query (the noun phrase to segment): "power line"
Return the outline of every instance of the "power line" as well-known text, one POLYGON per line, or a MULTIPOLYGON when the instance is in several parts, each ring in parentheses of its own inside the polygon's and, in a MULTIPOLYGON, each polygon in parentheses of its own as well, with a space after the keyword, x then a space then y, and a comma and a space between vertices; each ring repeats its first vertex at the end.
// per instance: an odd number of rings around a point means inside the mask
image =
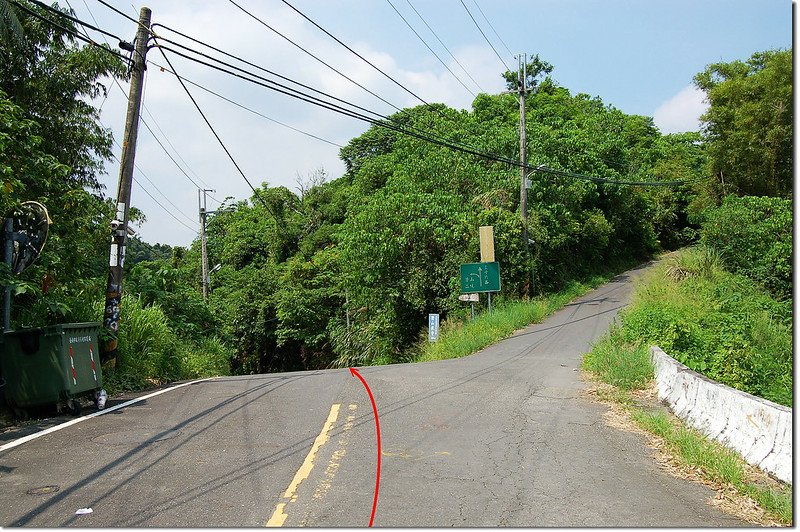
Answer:
MULTIPOLYGON (((264 87, 275 91, 328 109, 340 111, 343 114, 354 117, 367 117, 354 111, 297 90, 248 72, 227 63, 218 60, 214 60, 231 68, 244 72, 244 74, 235 72, 193 57, 166 46, 159 45, 160 50, 166 50, 176 55, 197 63, 264 87)), ((368 110, 366 111, 379 116, 378 114, 368 110)), ((359 107, 352 104, 355 107, 359 107)))
POLYGON ((306 20, 323 32, 342 46, 362 60, 406 92, 414 97, 425 105, 430 106, 430 104, 415 93, 403 85, 346 44, 310 18, 291 4, 286 0, 280 0, 306 20))
MULTIPOLYGON (((194 181, 174 159, 171 155, 166 149, 160 141, 147 123, 144 119, 145 118, 140 116, 140 120, 145 126, 162 149, 172 161, 176 166, 189 180, 194 185, 198 188, 202 188, 194 181)), ((166 141, 168 143, 175 153, 192 173, 201 181, 206 188, 208 187, 197 175, 189 166, 186 162, 181 156, 177 149, 171 143, 168 136, 162 130, 153 116, 143 103, 142 106, 146 112, 150 115, 152 122, 161 133, 166 141)), ((126 100, 129 98, 125 92, 119 81, 116 77, 112 78, 116 85, 122 93, 126 100)), ((92 11, 87 4, 86 0, 82 0, 89 14, 92 18, 96 25, 98 24, 97 20, 94 16, 92 11)), ((164 196, 169 202, 169 200, 164 194, 164 196)), ((219 201, 212 197, 215 201, 219 201)), ((188 215, 186 219, 190 219, 188 215)), ((185 215, 186 217, 185 213, 181 213, 185 215)))
MULTIPOLYGON (((387 121, 377 120, 308 95, 294 89, 290 92, 276 88, 205 62, 160 45, 156 43, 172 71, 204 120, 234 165, 253 191, 258 199, 266 206, 261 198, 212 126, 181 78, 177 75, 171 62, 164 52, 165 49, 190 60, 221 71, 267 88, 339 113, 354 118, 438 145, 493 161, 525 168, 531 171, 563 176, 600 183, 642 186, 673 186, 685 184, 689 181, 651 182, 614 180, 552 169, 543 165, 536 167, 520 161, 487 152, 447 139, 433 137, 427 134, 412 130, 387 121)), ((16 0, 10 1, 41 20, 60 28, 64 31, 98 46, 95 42, 85 38, 77 33, 66 29, 19 4, 16 0)), ((114 53, 107 48, 100 46, 106 51, 114 53)), ((273 81, 272 85, 279 85, 273 81)), ((258 77, 251 73, 252 77, 258 77)))
POLYGON ((406 0, 409 5, 412 9, 436 38, 441 45, 448 53, 453 60, 454 60, 481 92, 485 92, 482 88, 472 76, 469 72, 460 62, 439 37, 437 34, 425 19, 413 5, 410 0, 406 0))
POLYGON ((154 116, 143 103, 143 108, 149 116, 153 124, 163 137, 166 142, 172 149, 176 155, 186 167, 186 169, 192 173, 203 186, 202 187, 196 183, 170 155, 162 144, 158 140, 155 134, 142 116, 141 121, 156 140, 165 152, 173 161, 180 171, 198 188, 208 188, 208 186, 190 166, 183 158, 178 150, 174 146, 169 139, 169 137, 160 127, 154 116))
MULTIPOLYGON (((166 42, 210 60, 221 64, 252 77, 294 93, 300 94, 321 101, 320 99, 309 95, 298 90, 246 70, 194 49, 171 40, 158 36, 157 38, 161 41, 166 42)), ((251 63, 232 54, 211 47, 222 54, 254 67, 267 73, 311 91, 318 94, 368 113, 378 116, 383 116, 370 110, 324 92, 292 79, 251 63)), ((196 61, 207 66, 213 66, 203 62, 192 58, 169 47, 158 45, 161 48, 169 51, 185 58, 196 61)))
MULTIPOLYGON (((9 0, 9 2, 30 15, 39 20, 46 23, 79 40, 97 47, 102 50, 117 57, 125 62, 129 62, 129 58, 119 53, 107 46, 103 46, 92 39, 84 36, 77 32, 39 14, 20 3, 16 0, 9 0)), ((63 16, 65 16, 62 12, 48 7, 47 9, 63 16)))
MULTIPOLYGON (((198 59, 164 46, 159 46, 163 49, 189 60, 260 86, 339 113, 344 115, 371 123, 383 123, 379 120, 310 95, 301 92, 243 70, 217 59, 213 59, 222 64, 241 71, 253 77, 248 77, 244 75, 198 59), (268 85, 258 79, 266 81, 268 85)), ((417 130, 414 135, 423 138, 431 138, 432 134, 417 130)), ((373 111, 364 110, 369 113, 391 122, 391 119, 373 111)), ((444 142, 454 145, 459 143, 446 138, 434 135, 444 142)), ((393 126, 397 131, 408 132, 409 128, 405 126, 393 126)), ((354 107, 364 109, 354 104, 348 104, 354 107)))
POLYGON ((135 18, 134 18, 120 10, 103 0, 96 0, 101 4, 127 19, 132 22, 138 26, 140 22, 135 18))
POLYGON ((473 2, 478 9, 482 16, 497 37, 506 49, 508 51, 509 55, 513 56, 514 55, 498 33, 485 14, 478 4, 477 0, 473 0, 473 2))
MULTIPOLYGON (((334 96, 262 67, 249 61, 208 44, 172 28, 157 23, 152 26, 158 26, 168 30, 203 46, 262 71, 336 101, 373 115, 382 119, 391 121, 396 119, 381 114, 334 96)), ((302 100, 307 101, 308 98, 331 105, 335 105, 330 102, 326 102, 297 90, 246 70, 201 52, 172 40, 159 36, 159 39, 211 60, 280 88, 303 96, 302 100)), ((171 48, 162 46, 163 48, 180 56, 212 68, 216 68, 231 75, 252 81, 241 76, 188 56, 171 48)), ((379 97, 383 101, 384 101, 404 115, 408 112, 379 97)), ((445 116, 434 107, 433 107, 440 116, 445 116)), ((277 91, 288 94, 282 90, 277 91)), ((237 6, 233 1, 229 0, 237 6)))
MULTIPOLYGON (((273 82, 269 85, 248 77, 176 51, 170 48, 159 45, 160 50, 166 50, 192 61, 275 91, 323 108, 382 127, 438 145, 486 159, 528 169, 533 172, 546 173, 600 183, 613 184, 647 186, 673 186, 687 183, 683 181, 675 181, 667 182, 623 181, 556 170, 543 165, 537 167, 517 160, 483 151, 473 147, 403 127, 388 121, 375 119, 329 102, 325 102, 309 95, 304 95, 295 90, 289 91, 278 88, 272 85, 280 85, 273 82)), ((176 75, 182 84, 182 78, 176 75)))
POLYGON ((419 39, 427 48, 463 87, 474 97, 476 96, 474 92, 465 85, 461 79, 457 76, 452 71, 428 44, 394 5, 390 0, 386 0, 392 8, 419 39))
POLYGON ((135 183, 139 185, 142 191, 147 195, 160 207, 168 214, 179 223, 191 231, 195 234, 198 234, 198 231, 189 226, 178 218, 168 209, 155 198, 135 177, 133 179, 135 183))
MULTIPOLYGON (((189 60, 250 82, 313 104, 354 117, 371 121, 375 119, 325 100, 315 97, 246 70, 171 40, 158 37, 162 41, 169 42, 198 55, 237 71, 238 73, 190 56, 166 46, 158 45, 163 49, 189 60), (262 81, 254 81, 253 77, 262 81), (263 81, 270 85, 264 85, 263 81)), ((393 117, 388 117, 355 104, 346 101, 313 88, 308 87, 312 91, 329 98, 388 121, 392 121, 393 117)), ((284 76, 278 76, 302 87, 307 86, 284 76)), ((221 51, 225 55, 246 63, 235 55, 221 51)), ((442 137, 438 137, 447 142, 454 143, 456 142, 442 137)), ((431 132, 424 132, 423 134, 430 136, 431 132)), ((443 115, 439 110, 434 108, 438 114, 443 115)))
POLYGON ((84 21, 78 19, 53 7, 47 5, 39 0, 26 0, 46 10, 54 13, 66 18, 74 23, 80 24, 82 26, 87 27, 104 35, 117 39, 120 43, 122 39, 116 35, 84 21))
MULTIPOLYGON (((278 31, 258 17, 238 4, 233 0, 228 1, 241 10, 246 14, 296 47, 314 59, 342 77, 360 88, 398 111, 403 112, 402 108, 398 107, 358 82, 354 80, 339 70, 329 64, 314 54, 304 48, 278 31)), ((196 40, 184 35, 181 35, 196 42, 196 40)), ((175 31, 171 29, 159 24, 159 26, 175 31)))
MULTIPOLYGON (((265 207, 267 207, 254 187, 232 155, 202 110, 181 78, 176 75, 177 79, 199 113, 227 155, 242 177, 254 193, 254 196, 260 200, 265 207)), ((167 63, 173 72, 177 72, 162 48, 159 44, 158 48, 167 63)))
POLYGON ((505 66, 507 71, 511 71, 511 70, 494 47, 478 24, 474 17, 466 5, 463 0, 459 0, 477 28, 486 41, 495 53, 500 61, 505 66))
MULTIPOLYGON (((149 182, 158 193, 181 214, 188 220, 192 219, 169 199, 158 187, 141 169, 138 165, 134 164, 136 171, 149 182)), ((154 202, 179 223, 196 233, 198 232, 175 216, 173 212, 165 207, 134 177, 134 180, 141 188, 154 202)), ((112 157, 120 163, 122 162, 120 160, 116 155, 112 153, 112 157)), ((118 148, 123 149, 115 139, 114 142, 118 148)))
MULTIPOLYGON (((137 182, 145 193, 158 205, 166 212, 172 216, 178 222, 192 230, 192 228, 188 226, 176 217, 174 215, 171 211, 167 209, 157 200, 149 192, 141 183, 137 182)), ((162 196, 180 212, 186 216, 177 206, 173 204, 144 173, 137 167, 137 169, 142 176, 145 177, 162 196)), ((111 217, 111 212, 104 212, 91 203, 88 204, 103 217, 111 217)), ((84 34, 89 41, 91 38, 83 25, 77 19, 73 19, 73 17, 69 17, 71 20, 76 21, 82 26, 84 34)), ((85 26, 99 31, 104 35, 110 35, 109 33, 89 25, 85 26)), ((105 102, 108 96, 107 91, 100 107, 100 109, 105 102)), ((112 152, 111 156, 119 162, 119 160, 116 155, 112 152)), ((72 11, 75 12, 74 7, 73 9, 68 0, 67 3, 72 11)), ((122 148, 115 139, 114 142, 121 150, 122 148)), ((115 77, 113 81, 117 81, 115 77)), ((119 86, 118 81, 116 86, 119 86)), ((104 124, 100 123, 101 127, 104 124)), ((93 14, 92 17, 94 19, 93 14)))
MULTIPOLYGON (((116 52, 99 44, 89 37, 87 32, 85 37, 76 31, 71 30, 27 8, 14 0, 10 0, 13 4, 37 19, 53 26, 72 36, 122 58, 127 61, 127 58, 116 52)), ((111 36, 121 41, 123 40, 111 33, 94 26, 74 17, 67 15, 36 0, 31 0, 32 2, 49 11, 62 16, 81 26, 90 28, 104 35, 111 36)), ((142 190, 146 194, 160 207, 168 214, 173 217, 176 221, 193 232, 198 233, 194 229, 187 225, 162 204, 143 186, 137 181, 142 190)), ((186 215, 159 190, 164 198, 174 207, 185 216, 186 215)), ((139 170, 140 174, 143 176, 158 190, 155 184, 139 170)), ((108 214, 96 209, 98 213, 107 216, 108 214)), ((112 153, 111 156, 118 160, 116 154, 112 153)))
MULTIPOLYGON (((267 120, 309 137, 339 148, 343 148, 344 146, 335 142, 331 141, 272 118, 268 116, 227 97, 185 77, 181 76, 183 80, 192 85, 229 103, 267 120)), ((155 62, 149 61, 153 65, 173 75, 178 75, 155 62)))
MULTIPOLYGON (((382 119, 392 121, 397 119, 383 115, 352 103, 351 103, 282 75, 278 74, 235 55, 227 52, 216 47, 212 46, 172 28, 157 23, 152 26, 154 27, 158 26, 166 29, 194 42, 259 70, 278 77, 301 87, 306 88, 318 94, 376 116, 382 119)), ((167 42, 211 60, 241 72, 282 88, 319 101, 323 101, 297 90, 278 83, 226 62, 169 39, 159 36, 160 41, 167 42)), ((243 11, 274 31, 278 32, 247 11, 242 8, 232 0, 228 0, 243 11)), ((383 101, 387 103, 405 116, 408 112, 379 97, 383 101)), ((165 49, 191 60, 196 60, 165 46, 165 49)), ((442 113, 437 108, 427 104, 431 108, 444 118, 450 119, 442 113)), ((204 62, 200 61, 201 64, 215 68, 217 68, 204 62)), ((293 41, 289 41, 298 46, 293 41)), ((285 38, 282 34, 277 33, 285 38)))

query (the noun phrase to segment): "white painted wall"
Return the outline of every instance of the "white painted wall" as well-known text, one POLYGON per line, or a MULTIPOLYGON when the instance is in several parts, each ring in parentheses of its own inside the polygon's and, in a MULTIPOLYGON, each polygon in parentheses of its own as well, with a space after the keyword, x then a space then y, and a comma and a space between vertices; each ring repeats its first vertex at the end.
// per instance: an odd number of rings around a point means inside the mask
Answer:
POLYGON ((650 357, 654 367, 659 399, 665 402, 676 415, 698 430, 741 454, 745 460, 785 482, 792 484, 792 409, 723 385, 695 372, 666 354, 657 345, 650 348, 650 357))

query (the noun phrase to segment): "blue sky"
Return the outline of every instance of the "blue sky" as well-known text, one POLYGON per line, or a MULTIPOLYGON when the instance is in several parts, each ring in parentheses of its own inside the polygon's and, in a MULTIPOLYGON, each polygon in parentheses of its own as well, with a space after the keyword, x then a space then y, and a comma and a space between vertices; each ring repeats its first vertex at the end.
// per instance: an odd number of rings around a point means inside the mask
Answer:
MULTIPOLYGON (((517 65, 511 53, 534 53, 554 65, 553 78, 574 93, 585 92, 627 113, 653 116, 663 132, 694 130, 703 107, 702 94, 691 88, 692 77, 710 63, 748 58, 753 52, 792 46, 791 2, 784 0, 463 0, 507 65, 517 65), (502 39, 501 43, 475 5, 476 1, 502 39)), ((386 0, 288 0, 296 7, 426 100, 468 109, 473 98, 420 42, 386 0)), ((223 0, 172 0, 149 3, 154 21, 173 27, 275 71, 387 115, 394 109, 324 68, 223 0)), ((296 181, 321 167, 334 179, 344 171, 335 146, 293 132, 195 89, 194 95, 252 182, 297 189, 296 181)), ((179 162, 182 158, 195 180, 216 190, 215 197, 249 198, 251 191, 220 148, 173 77, 150 67, 146 81, 144 117, 179 162)), ((143 127, 136 157, 140 175, 133 189, 133 202, 149 217, 139 233, 147 241, 187 246, 197 234, 197 188, 177 168, 143 127), (168 208, 158 206, 148 193, 168 208)), ((412 4, 485 91, 493 94, 505 89, 499 73, 506 69, 476 28, 460 0, 390 0, 466 85, 474 86, 411 9, 412 4)), ((342 145, 365 130, 365 124, 297 102, 173 57, 178 72, 269 117, 342 145)), ((236 0, 271 25, 399 107, 420 103, 335 43, 278 0, 236 0)), ((92 0, 69 0, 79 16, 130 40, 134 25, 92 0)), ((120 140, 125 116, 125 98, 115 86, 103 105, 102 120, 120 140)), ((118 164, 111 162, 104 180, 109 195, 115 196, 118 164)), ((141 6, 126 0, 108 0, 133 17, 141 6)), ((165 64, 157 50, 151 50, 147 58, 157 64, 165 64)))

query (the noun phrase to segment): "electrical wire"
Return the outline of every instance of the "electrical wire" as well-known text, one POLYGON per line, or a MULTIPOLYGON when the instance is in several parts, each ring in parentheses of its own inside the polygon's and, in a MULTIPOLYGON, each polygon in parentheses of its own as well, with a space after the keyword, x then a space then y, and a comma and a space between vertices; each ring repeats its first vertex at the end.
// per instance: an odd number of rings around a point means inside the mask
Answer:
POLYGON ((498 33, 485 14, 478 4, 477 0, 473 0, 473 2, 478 9, 482 16, 499 40, 503 45, 509 54, 509 55, 514 56, 514 55, 498 33))
MULTIPOLYGON (((77 32, 39 14, 20 3, 16 0, 7 0, 12 4, 24 11, 38 20, 44 22, 81 41, 97 47, 102 50, 119 58, 127 63, 129 58, 111 49, 107 46, 103 46, 92 39, 84 36, 77 32)), ((63 16, 63 13, 48 7, 48 11, 53 11, 63 16)))
MULTIPOLYGON (((170 48, 158 45, 164 55, 164 49, 192 61, 275 91, 292 97, 362 121, 422 140, 458 151, 476 156, 489 160, 527 169, 533 172, 552 174, 599 183, 646 186, 673 186, 687 183, 683 181, 669 181, 671 182, 617 180, 556 170, 543 165, 535 166, 510 158, 490 153, 465 145, 412 130, 384 120, 378 120, 332 104, 307 95, 305 97, 292 92, 279 89, 256 80, 176 51, 170 48)), ((177 76, 183 85, 181 76, 177 76)))
MULTIPOLYGON (((309 137, 339 148, 345 147, 337 143, 307 132, 285 123, 277 120, 255 110, 227 97, 185 77, 180 77, 185 81, 190 84, 233 105, 274 123, 309 137)), ((174 72, 163 66, 152 61, 148 61, 148 63, 173 75, 178 76, 174 72)))
POLYGON ((466 5, 463 0, 459 0, 464 8, 481 34, 492 49, 502 64, 506 67, 507 71, 512 71, 505 62, 492 44, 489 40, 486 35, 477 22, 467 6, 466 5))
MULTIPOLYGON (((253 186, 231 154, 184 83, 182 78, 177 75, 173 65, 164 52, 165 49, 192 61, 208 66, 270 89, 339 113, 354 118, 438 145, 493 161, 524 168, 534 172, 546 173, 601 183, 640 186, 673 186, 685 184, 689 181, 634 181, 609 179, 557 170, 542 165, 535 167, 525 162, 494 154, 453 142, 408 129, 386 121, 374 119, 337 106, 328 102, 322 102, 317 98, 295 94, 263 84, 257 81, 204 62, 163 46, 156 44, 176 77, 233 164, 264 206, 267 207, 253 186)), ((38 19, 53 25, 76 37, 91 43, 111 53, 114 52, 75 32, 62 27, 54 22, 37 14, 14 0, 9 0, 14 4, 38 19)), ((281 0, 286 4, 305 17, 285 0, 281 0)))
MULTIPOLYGON (((241 6, 233 0, 228 1, 249 16, 273 32, 314 59, 345 79, 398 111, 403 112, 403 109, 397 106, 358 82, 348 76, 284 35, 255 15, 241 6)), ((162 25, 158 25, 172 31, 176 31, 162 25)), ((198 41, 187 36, 181 35, 196 42, 198 41)))
MULTIPOLYGON (((257 191, 234 158, 206 116, 182 79, 178 76, 176 76, 180 84, 207 125, 239 173, 254 193, 254 196, 258 199, 266 209, 267 207, 266 203, 261 198, 257 191)), ((164 47, 158 46, 159 50, 172 71, 177 72, 164 51, 164 47)))
MULTIPOLYGON (((189 60, 250 82, 302 100, 338 112, 342 111, 349 116, 370 121, 375 119, 335 104, 307 94, 295 89, 279 83, 208 55, 187 46, 159 37, 163 41, 173 43, 186 50, 238 71, 234 72, 221 67, 190 56, 166 46, 158 45, 163 49, 189 60), (256 81, 251 78, 255 78, 261 81, 256 81), (270 85, 264 85, 263 81, 270 85)), ((351 103, 318 90, 312 89, 317 93, 350 106, 384 120, 393 121, 392 118, 351 103)), ((459 143, 443 137, 437 137, 441 140, 451 143, 459 143)), ((225 53, 225 55, 238 59, 235 55, 225 53)), ((288 78, 283 77, 293 83, 303 85, 288 78)), ((419 132, 426 135, 431 136, 431 132, 419 132)), ((437 108, 437 113, 442 114, 437 108)))
POLYGON ((115 38, 119 42, 123 41, 121 38, 114 34, 76 18, 44 3, 39 0, 26 0, 37 6, 66 18, 74 23, 80 24, 82 26, 87 27, 104 35, 115 38))
MULTIPOLYGON (((329 102, 316 97, 248 72, 229 64, 214 58, 214 60, 229 67, 245 73, 239 73, 193 57, 166 46, 158 45, 158 48, 163 51, 165 50, 178 56, 219 71, 281 93, 328 109, 341 111, 344 114, 354 117, 366 117, 366 115, 361 114, 351 109, 347 109, 332 102, 329 102)), ((365 111, 378 116, 382 116, 377 113, 365 109, 365 111)), ((348 104, 358 108, 360 107, 354 104, 348 104)))
POLYGON ((406 0, 409 5, 412 9, 436 38, 441 45, 448 53, 453 60, 454 60, 481 92, 485 92, 483 89, 471 75, 469 72, 460 62, 444 43, 433 29, 428 23, 425 19, 413 5, 410 0, 406 0))
POLYGON ((160 207, 168 214, 179 223, 191 231, 195 234, 199 234, 198 231, 188 225, 179 219, 168 209, 155 198, 134 176, 133 181, 140 186, 141 190, 149 197, 160 207))
MULTIPOLYGON (((270 79, 256 74, 189 47, 181 44, 169 39, 158 36, 159 41, 166 42, 210 60, 221 64, 242 73, 294 93, 307 95, 297 89, 281 84, 270 79)), ((370 110, 324 92, 292 79, 269 70, 253 64, 234 55, 211 47, 213 49, 227 56, 259 69, 267 73, 311 91, 325 97, 379 117, 384 116, 370 110)), ((191 59, 190 57, 169 47, 159 45, 160 48, 168 50, 187 59, 191 59)), ((309 96, 309 97, 322 101, 315 97, 309 96)), ((209 66, 207 63, 202 62, 200 63, 209 66)))
MULTIPOLYGON (((168 47, 159 46, 163 49, 189 60, 266 88, 335 112, 370 123, 383 123, 377 119, 317 98, 268 80, 269 85, 257 79, 253 79, 244 75, 201 60, 182 53, 168 47)), ((431 138, 431 134, 416 130, 413 136, 420 138, 431 138)), ((409 133, 410 128, 406 126, 396 126, 392 127, 398 131, 409 133)), ((455 145, 460 143, 438 136, 439 141, 455 145)), ((369 110, 368 112, 385 120, 391 122, 389 118, 369 110)), ((249 74, 255 78, 260 78, 260 76, 249 74)), ((217 59, 221 64, 230 65, 217 59)))
MULTIPOLYGON (((396 121, 396 117, 389 117, 341 99, 303 84, 285 76, 282 76, 233 54, 226 52, 181 32, 158 23, 153 25, 164 28, 192 41, 202 45, 235 60, 254 67, 264 72, 274 75, 289 82, 302 87, 307 88, 318 94, 368 113, 385 120, 396 121)), ((167 39, 162 36, 158 36, 161 41, 176 45, 183 49, 191 52, 236 70, 287 90, 308 96, 297 90, 278 83, 226 62, 169 39, 167 39)), ((445 119, 449 120, 451 118, 442 113, 439 109, 428 104, 434 111, 445 119)), ((389 104, 405 116, 408 112, 390 103, 389 104)), ((215 68, 217 68, 204 62, 200 63, 215 68)), ((241 9, 243 9, 231 0, 228 0, 241 9)), ((178 52, 167 47, 167 49, 174 53, 178 52)), ((187 58, 189 58, 181 53, 177 54, 187 58)), ((310 97, 318 101, 323 101, 312 97, 310 97)), ((249 12, 244 11, 252 16, 249 12)))
MULTIPOLYGON (((152 25, 162 27, 194 42, 200 44, 226 56, 278 77, 296 85, 306 88, 318 94, 373 115, 382 119, 392 121, 397 119, 386 116, 349 102, 313 88, 282 75, 273 72, 233 54, 226 52, 176 30, 160 24, 152 25)), ((161 41, 176 45, 183 49, 191 52, 261 80, 298 94, 303 94, 302 92, 264 77, 256 75, 251 72, 221 60, 159 35, 161 41)), ((382 101, 386 102, 405 116, 407 111, 396 106, 379 97, 382 101)), ((174 50, 167 47, 164 48, 187 59, 196 60, 174 50)), ((446 119, 450 119, 434 107, 433 109, 446 119)), ((201 64, 217 68, 213 65, 200 61, 201 64)), ((224 69, 225 73, 232 74, 224 69)), ((315 98, 318 101, 323 101, 315 98)))
MULTIPOLYGON (((162 192, 158 187, 141 169, 138 165, 134 163, 134 167, 138 173, 140 175, 146 179, 153 187, 175 210, 181 214, 188 220, 192 220, 191 218, 169 199, 167 195, 162 192)), ((138 181, 134 175, 133 179, 150 198, 169 215, 174 218, 177 222, 186 227, 195 233, 198 232, 194 229, 175 216, 174 212, 167 208, 162 204, 138 181)), ((121 159, 112 153, 112 157, 121 165, 121 159)), ((114 139, 114 142, 121 151, 124 148, 114 139)))
MULTIPOLYGON (((175 154, 183 163, 190 172, 202 183, 205 188, 209 186, 193 171, 189 165, 183 158, 178 151, 170 141, 168 136, 160 127, 155 118, 143 102, 142 107, 149 116, 151 121, 163 136, 166 141, 175 153, 175 154)), ((183 173, 195 187, 202 188, 190 177, 165 148, 142 115, 140 115, 140 119, 161 148, 177 167, 181 173, 183 173)), ((83 0, 83 3, 95 24, 99 24, 92 11, 85 0, 83 0)), ((126 99, 128 101, 128 95, 125 91, 116 77, 114 77, 113 80, 126 99)), ((221 201, 210 195, 209 196, 211 199, 221 204, 221 201)), ((164 195, 165 199, 169 200, 166 195, 164 195)), ((190 219, 188 215, 186 219, 190 219)), ((146 178, 143 173, 141 174, 146 178)), ((102 104, 100 108, 102 110, 102 104)), ((182 212, 185 216, 187 215, 182 212)))
POLYGON ((490 160, 528 169, 537 172, 568 176, 579 179, 601 183, 649 186, 673 186, 684 182, 667 182, 624 181, 559 171, 543 166, 535 166, 510 158, 482 151, 467 145, 406 128, 390 122, 375 119, 315 98, 307 95, 302 96, 292 92, 282 90, 217 66, 181 53, 167 47, 160 47, 187 59, 261 86, 350 117, 357 119, 435 144, 490 160))
MULTIPOLYGON (((207 188, 210 186, 203 181, 200 177, 183 158, 180 153, 171 142, 168 136, 160 127, 155 117, 143 103, 142 107, 149 117, 150 122, 155 126, 174 153, 180 160, 189 172, 191 172, 200 183, 202 187, 195 182, 184 170, 177 162, 173 160, 176 166, 197 188, 207 188)), ((145 120, 144 117, 140 117, 142 122, 154 138, 156 138, 155 133, 145 120)), ((169 154, 163 145, 160 145, 167 155, 169 154)))
POLYGON ((96 0, 101 4, 120 15, 127 19, 135 24, 139 25, 139 21, 115 7, 107 2, 103 0, 96 0))
POLYGON ((401 13, 390 0, 386 0, 392 8, 404 22, 426 47, 459 83, 475 98, 476 94, 464 84, 462 80, 453 72, 439 56, 428 44, 401 13))
POLYGON ((373 68, 406 92, 427 106, 431 105, 426 101, 379 68, 367 59, 328 31, 291 4, 286 0, 280 0, 285 4, 309 22, 356 56, 373 68))

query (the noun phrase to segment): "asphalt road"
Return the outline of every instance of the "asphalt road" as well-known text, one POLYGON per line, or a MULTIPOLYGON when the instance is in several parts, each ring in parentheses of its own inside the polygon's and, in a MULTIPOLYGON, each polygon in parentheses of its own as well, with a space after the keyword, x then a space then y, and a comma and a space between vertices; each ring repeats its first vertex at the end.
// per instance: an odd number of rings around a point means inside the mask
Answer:
MULTIPOLYGON (((599 526, 680 527, 747 525, 706 504, 714 492, 660 471, 640 436, 606 426, 600 417, 606 408, 585 398, 578 370, 582 354, 607 328, 630 294, 632 271, 577 300, 543 322, 468 358, 448 361, 363 368, 361 372, 374 394, 380 418, 383 454, 379 498, 373 525, 398 527, 491 526, 599 526)), ((377 456, 375 425, 369 398, 362 383, 345 369, 223 378, 194 383, 62 429, 0 453, 0 525, 40 527, 253 527, 266 525, 331 527, 368 525, 373 504, 377 456), (80 508, 92 508, 91 514, 74 515, 80 508)))

